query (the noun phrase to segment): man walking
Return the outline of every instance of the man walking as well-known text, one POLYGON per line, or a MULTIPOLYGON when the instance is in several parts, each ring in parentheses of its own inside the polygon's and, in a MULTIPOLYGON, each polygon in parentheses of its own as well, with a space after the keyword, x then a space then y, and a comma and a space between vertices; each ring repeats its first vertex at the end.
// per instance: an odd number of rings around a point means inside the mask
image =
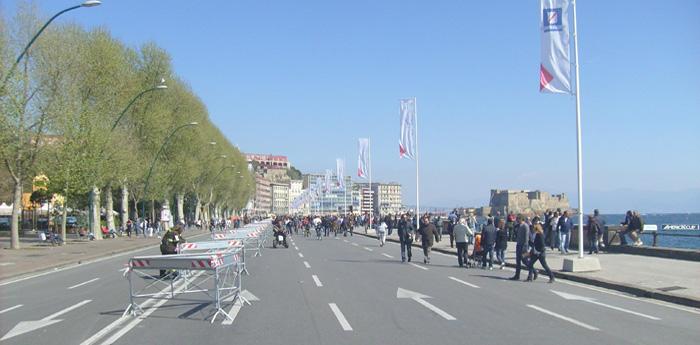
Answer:
POLYGON ((397 224, 399 240, 400 241, 401 253, 402 262, 405 262, 407 258, 409 263, 411 261, 412 254, 411 251, 411 245, 413 241, 413 227, 412 223, 407 218, 405 214, 400 216, 401 217, 397 224))
POLYGON ((430 254, 432 247, 434 243, 433 239, 437 242, 439 242, 438 232, 435 226, 429 220, 429 216, 424 216, 421 221, 421 226, 419 230, 421 234, 422 247, 424 254, 424 263, 429 265, 430 261, 430 254))
POLYGON ((458 223, 454 226, 453 231, 454 236, 457 248, 457 252, 459 268, 463 266, 468 263, 468 237, 473 236, 473 232, 467 225, 467 219, 461 218, 458 223))
POLYGON ((561 253, 568 254, 569 252, 568 250, 570 242, 571 232, 573 228, 573 222, 569 216, 568 211, 564 211, 563 215, 560 218, 557 227, 559 233, 560 241, 560 245, 559 249, 561 253))
POLYGON ((529 239, 529 226, 525 222, 524 216, 520 215, 517 218, 518 225, 515 232, 516 236, 516 271, 514 276, 509 279, 512 280, 519 280, 520 276, 521 266, 524 266, 526 264, 523 259, 523 255, 527 250, 527 246, 529 239))
POLYGON ((489 219, 486 226, 482 232, 482 237, 481 242, 483 251, 482 268, 486 269, 487 261, 487 256, 489 257, 488 262, 489 270, 493 270, 493 258, 494 250, 496 239, 496 229, 493 223, 493 219, 489 219))

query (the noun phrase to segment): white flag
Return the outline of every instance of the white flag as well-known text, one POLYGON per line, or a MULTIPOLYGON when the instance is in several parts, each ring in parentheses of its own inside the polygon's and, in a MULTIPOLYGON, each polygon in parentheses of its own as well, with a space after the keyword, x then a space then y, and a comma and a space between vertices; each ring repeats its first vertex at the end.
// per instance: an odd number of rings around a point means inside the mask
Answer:
POLYGON ((340 190, 345 190, 344 171, 344 166, 345 164, 343 159, 337 158, 336 161, 336 166, 337 184, 340 190))
POLYGON ((359 138, 358 141, 359 146, 358 163, 358 177, 364 178, 368 178, 369 172, 368 168, 369 166, 369 138, 359 138))
POLYGON ((330 169, 326 169, 325 172, 324 191, 327 193, 331 191, 331 177, 332 173, 330 169))
POLYGON ((569 0, 540 0, 541 4, 540 12, 541 18, 540 26, 541 32, 541 55, 540 78, 540 92, 557 93, 571 93, 571 79, 570 50, 569 45, 570 41, 569 34, 568 18, 569 0))
POLYGON ((416 151, 416 101, 414 97, 413 99, 402 99, 400 102, 400 140, 399 142, 400 158, 406 158, 415 159, 416 151))

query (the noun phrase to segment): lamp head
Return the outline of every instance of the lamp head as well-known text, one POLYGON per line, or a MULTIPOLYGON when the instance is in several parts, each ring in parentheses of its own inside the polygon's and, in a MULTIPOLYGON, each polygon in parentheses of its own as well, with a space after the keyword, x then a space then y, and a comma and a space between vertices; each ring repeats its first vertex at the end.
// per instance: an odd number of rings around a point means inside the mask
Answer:
POLYGON ((97 6, 101 4, 101 1, 97 0, 86 0, 79 6, 84 7, 92 7, 97 6))
POLYGON ((198 122, 191 122, 188 124, 194 126, 198 125, 198 122))

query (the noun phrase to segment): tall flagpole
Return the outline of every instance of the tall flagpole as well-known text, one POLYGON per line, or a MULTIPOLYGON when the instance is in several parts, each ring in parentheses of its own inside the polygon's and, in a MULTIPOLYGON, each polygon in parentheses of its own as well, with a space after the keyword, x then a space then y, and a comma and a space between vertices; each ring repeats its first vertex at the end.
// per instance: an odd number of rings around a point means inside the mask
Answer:
POLYGON ((415 140, 416 138, 415 146, 416 150, 415 154, 416 170, 416 214, 417 224, 420 224, 419 217, 420 219, 420 213, 419 190, 419 176, 418 139, 418 124, 417 103, 417 99, 418 98, 414 97, 415 124, 415 140))
POLYGON ((578 206, 579 210, 578 219, 579 223, 578 232, 578 242, 579 258, 584 258, 583 249, 583 215, 584 211, 583 202, 583 190, 582 153, 581 130, 580 99, 580 85, 579 66, 578 47, 577 26, 576 5, 576 1, 572 0, 573 10, 573 23, 574 27, 573 31, 574 41, 575 65, 576 83, 576 118, 577 140, 577 150, 578 196, 578 206))
POLYGON ((370 204, 370 228, 372 228, 373 213, 374 197, 372 189, 372 170, 371 149, 371 140, 368 136, 368 162, 369 178, 369 182, 370 204))

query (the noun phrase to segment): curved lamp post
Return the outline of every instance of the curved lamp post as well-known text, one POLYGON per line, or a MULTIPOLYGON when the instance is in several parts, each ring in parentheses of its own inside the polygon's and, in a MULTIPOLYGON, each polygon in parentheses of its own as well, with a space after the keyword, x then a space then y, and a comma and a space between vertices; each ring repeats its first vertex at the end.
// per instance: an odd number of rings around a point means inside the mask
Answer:
MULTIPOLYGON (((147 195, 147 192, 150 178, 153 170, 158 158, 169 141, 178 131, 186 127, 193 126, 197 126, 199 122, 193 122, 186 124, 182 125, 176 128, 167 136, 162 144, 153 160, 151 165, 147 176, 145 182, 143 195, 144 199, 147 195)), ((145 199, 142 205, 142 216, 145 220, 145 199)))
POLYGON ((29 42, 25 47, 22 52, 17 58, 5 77, 0 92, 4 90, 7 82, 21 60, 26 54, 29 49, 36 40, 41 34, 48 26, 49 24, 59 16, 67 12, 83 7, 92 7, 100 5, 102 1, 96 0, 87 0, 80 4, 63 10, 57 13, 48 20, 39 30, 32 38, 29 42))
POLYGON ((112 126, 110 131, 113 131, 116 127, 122 118, 128 110, 135 102, 137 100, 146 93, 157 90, 163 90, 167 89, 167 86, 164 79, 161 79, 161 82, 157 85, 151 88, 145 90, 136 95, 128 104, 120 114, 112 126))

